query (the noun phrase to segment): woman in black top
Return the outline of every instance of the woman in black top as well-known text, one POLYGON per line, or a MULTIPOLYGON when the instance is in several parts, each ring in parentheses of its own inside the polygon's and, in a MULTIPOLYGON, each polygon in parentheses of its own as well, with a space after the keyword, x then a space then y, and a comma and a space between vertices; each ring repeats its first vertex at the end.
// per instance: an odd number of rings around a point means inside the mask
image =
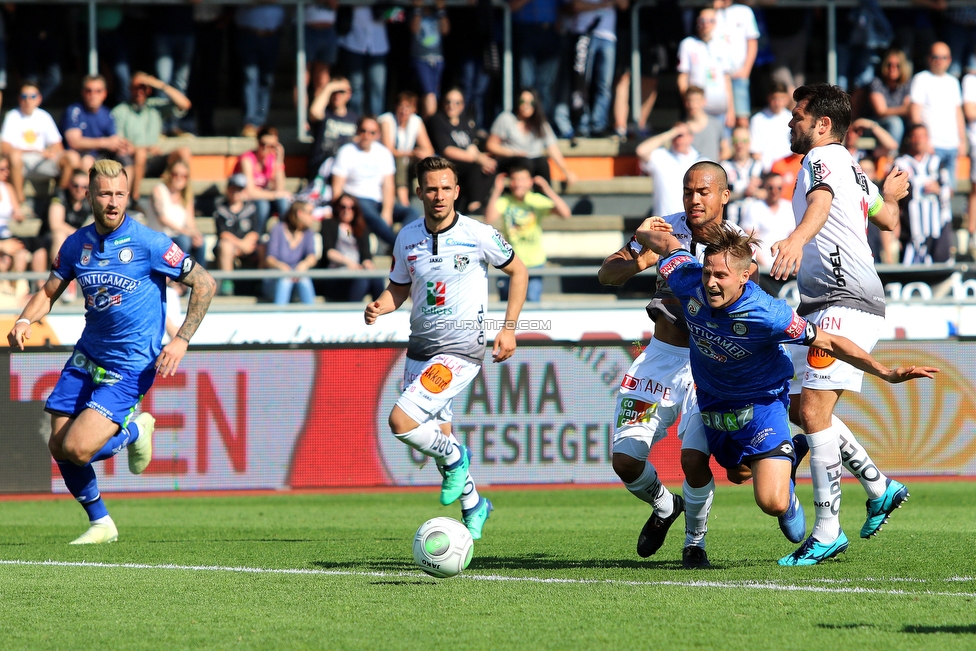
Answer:
POLYGON ((497 163, 489 154, 480 151, 473 121, 464 114, 465 107, 463 95, 459 89, 453 88, 446 92, 442 101, 442 109, 427 119, 425 124, 432 144, 436 153, 452 161, 457 169, 460 188, 460 195, 456 205, 465 213, 479 212, 483 207, 494 182, 497 163))

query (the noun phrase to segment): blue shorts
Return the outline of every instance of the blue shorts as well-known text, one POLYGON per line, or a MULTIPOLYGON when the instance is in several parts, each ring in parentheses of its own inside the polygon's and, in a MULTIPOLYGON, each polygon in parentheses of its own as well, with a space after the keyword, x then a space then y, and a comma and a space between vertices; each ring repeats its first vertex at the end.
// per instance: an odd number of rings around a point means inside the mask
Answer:
POLYGON ((445 65, 444 60, 433 62, 420 58, 413 58, 412 62, 416 76, 423 95, 431 94, 440 97, 440 85, 445 65))
POLYGON ((156 374, 154 366, 139 373, 131 370, 113 371, 100 368, 82 352, 76 349, 67 362, 55 387, 46 402, 45 411, 54 414, 76 417, 86 408, 92 409, 114 422, 125 428, 139 402, 152 385, 156 374))
POLYGON ((777 395, 754 401, 750 404, 720 400, 701 391, 698 392, 698 400, 706 436, 711 453, 722 468, 731 469, 763 458, 782 457, 794 460, 794 456, 788 412, 789 404, 788 381, 777 395))

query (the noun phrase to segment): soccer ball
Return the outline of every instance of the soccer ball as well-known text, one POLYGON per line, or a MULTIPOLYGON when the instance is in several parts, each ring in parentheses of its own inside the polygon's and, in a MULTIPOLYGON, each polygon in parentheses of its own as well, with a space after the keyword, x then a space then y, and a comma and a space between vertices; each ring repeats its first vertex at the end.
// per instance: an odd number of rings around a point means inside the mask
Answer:
POLYGON ((455 576, 468 567, 473 554, 473 540, 466 526, 456 520, 446 517, 437 517, 427 521, 418 529, 413 542, 413 553, 415 562, 425 573, 438 578, 445 578, 455 576))

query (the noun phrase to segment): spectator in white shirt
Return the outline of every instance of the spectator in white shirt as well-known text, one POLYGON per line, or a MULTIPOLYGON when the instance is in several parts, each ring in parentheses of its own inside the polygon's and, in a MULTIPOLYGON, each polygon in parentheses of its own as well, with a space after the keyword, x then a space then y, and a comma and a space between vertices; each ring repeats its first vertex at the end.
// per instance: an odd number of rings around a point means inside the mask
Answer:
POLYGON ((947 73, 952 61, 949 46, 942 42, 936 42, 931 47, 929 58, 929 70, 919 72, 913 77, 911 87, 911 120, 913 124, 924 124, 928 129, 932 147, 949 171, 951 184, 955 184, 956 160, 966 141, 961 92, 959 81, 947 73))
POLYGON ((762 162, 764 171, 770 171, 774 162, 792 154, 789 123, 793 116, 788 108, 791 99, 786 86, 783 82, 774 82, 767 97, 767 107, 753 116, 750 121, 751 152, 762 162))
POLYGON ((641 161, 641 168, 653 177, 653 214, 660 217, 684 211, 683 196, 683 178, 685 173, 701 156, 692 146, 692 133, 685 122, 678 122, 669 130, 649 138, 637 146, 636 153, 641 161), (669 142, 671 147, 665 147, 669 142))
POLYGON ((732 90, 737 126, 747 126, 751 112, 750 87, 750 76, 758 51, 758 41, 760 34, 753 10, 748 5, 735 3, 730 0, 714 0, 713 5, 716 12, 718 38, 725 41, 730 53, 732 90))
MULTIPOLYGON (((970 168, 970 180, 974 189, 976 189, 976 140, 976 72, 970 71, 962 78, 962 89, 963 111, 967 126, 967 134, 969 146, 970 168)), ((968 249, 971 255, 976 256, 976 238, 973 234, 976 230, 976 191, 970 190, 967 201, 967 223, 964 237, 966 241, 958 241, 958 248, 960 252, 964 252, 968 249)))
POLYGON ((382 240, 392 246, 395 240, 395 234, 392 229, 394 221, 400 221, 406 224, 420 217, 415 210, 396 201, 395 192, 395 161, 392 153, 379 142, 380 128, 376 118, 368 115, 359 119, 357 127, 358 134, 354 142, 342 146, 337 152, 332 170, 331 182, 334 198, 346 193, 357 198, 370 230, 382 240))
MULTIPOLYGON (((40 106, 42 99, 38 87, 30 82, 22 84, 17 108, 11 109, 5 116, 0 133, 2 144, 2 153, 10 158, 10 181, 18 207, 24 200, 24 179, 46 183, 51 179, 59 179, 59 187, 66 187, 72 171, 79 163, 76 152, 65 154, 61 135, 52 116, 40 106)), ((46 194, 46 185, 40 191, 46 194)))
POLYGON ((762 189, 765 193, 765 199, 750 202, 740 217, 739 226, 746 232, 751 233, 762 242, 755 252, 755 258, 760 267, 767 268, 771 266, 774 258, 771 249, 772 244, 787 238, 796 229, 796 222, 791 202, 783 198, 783 179, 779 174, 767 173, 763 175, 762 189))
POLYGON ((765 193, 761 190, 763 169, 761 161, 752 157, 750 152, 751 146, 749 129, 742 127, 736 127, 732 133, 732 157, 721 162, 722 167, 727 171, 730 200, 726 206, 725 213, 726 220, 738 224, 740 217, 746 205, 756 199, 762 198, 765 193))
POLYGON ((697 21, 697 36, 690 36, 681 41, 678 52, 678 75, 677 82, 680 93, 684 96, 689 86, 699 86, 704 90, 706 102, 705 111, 709 114, 724 118, 726 126, 730 128, 735 125, 735 111, 730 73, 732 69, 732 65, 728 49, 725 42, 715 37, 716 13, 714 9, 705 8, 700 11, 697 21))

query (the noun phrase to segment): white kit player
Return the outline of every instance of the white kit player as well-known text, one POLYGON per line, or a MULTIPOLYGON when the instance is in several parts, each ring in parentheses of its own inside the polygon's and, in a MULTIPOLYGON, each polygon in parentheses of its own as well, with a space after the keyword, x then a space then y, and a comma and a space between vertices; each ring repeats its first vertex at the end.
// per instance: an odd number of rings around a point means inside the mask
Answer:
MULTIPOLYGON (((647 311, 654 324, 654 335, 623 378, 617 397, 614 419, 613 469, 629 491, 654 509, 638 537, 637 550, 639 557, 649 557, 661 547, 672 523, 685 511, 686 537, 682 557, 684 567, 691 569, 709 566, 704 546, 708 514, 713 498, 715 484, 709 465, 710 453, 697 407, 689 357, 689 336, 682 307, 665 282, 659 279, 647 311), (685 478, 681 496, 673 494, 660 482, 657 471, 648 458, 651 449, 677 420, 682 443, 681 463, 685 478)), ((683 246, 701 257, 705 246, 697 246, 695 238, 704 234, 709 226, 720 224, 730 194, 725 170, 717 163, 701 160, 690 167, 683 179, 683 199, 685 211, 664 217, 683 246)), ((658 256, 633 240, 605 260, 600 270, 599 279, 605 285, 619 285, 656 263, 658 256)))
POLYGON ((526 294, 528 280, 527 269, 496 229, 455 212, 454 205, 459 193, 456 170, 450 160, 431 156, 417 163, 418 195, 425 207, 425 217, 402 228, 395 241, 389 285, 379 298, 365 308, 365 322, 371 326, 379 316, 395 311, 410 296, 412 303, 403 392, 390 414, 389 423, 395 437, 434 460, 443 477, 440 500, 445 507, 460 498, 463 520, 475 540, 482 538, 482 529, 493 508, 490 501, 480 496, 469 473, 470 453, 452 433, 452 399, 463 391, 480 372, 486 348, 484 322, 488 299, 488 265, 496 266, 511 277, 504 327, 494 339, 493 362, 506 361, 516 350, 515 328, 526 294))
MULTIPOLYGON (((781 281, 796 272, 800 303, 797 313, 826 332, 842 335, 870 352, 879 339, 885 313, 884 291, 865 235, 869 219, 884 230, 891 230, 899 221, 898 201, 909 193, 907 175, 896 168, 885 180, 881 192, 866 176, 842 143, 851 121, 850 97, 837 86, 818 84, 799 87, 794 93, 796 104, 790 124, 793 151, 805 156, 792 199, 798 227, 789 237, 771 246, 775 259, 770 273, 781 281)), ((857 477, 868 494, 866 521, 860 532, 865 539, 877 533, 894 509, 909 497, 906 486, 883 475, 843 422, 833 415, 834 406, 845 390, 859 391, 864 373, 820 351, 797 346, 794 354, 795 378, 790 393, 800 392, 800 399, 791 401, 791 419, 802 426, 807 436, 794 437, 799 459, 808 444, 813 485, 816 519, 812 534, 795 552, 779 560, 780 565, 812 565, 846 551, 849 542, 839 524, 841 464, 857 477)))

